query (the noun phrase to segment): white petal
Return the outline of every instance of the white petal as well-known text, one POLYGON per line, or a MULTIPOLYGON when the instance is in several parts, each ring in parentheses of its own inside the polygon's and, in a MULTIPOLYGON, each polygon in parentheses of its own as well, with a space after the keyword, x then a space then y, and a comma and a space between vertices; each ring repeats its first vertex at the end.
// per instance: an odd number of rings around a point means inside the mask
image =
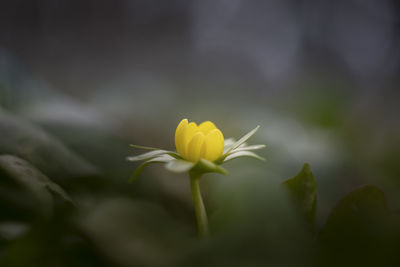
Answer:
POLYGON ((237 152, 230 154, 225 158, 223 162, 227 162, 227 161, 240 157, 245 157, 243 156, 250 157, 251 157, 264 161, 266 160, 253 152, 249 151, 240 151, 238 152, 237 152))
POLYGON ((260 127, 261 126, 257 126, 257 127, 245 135, 241 138, 228 149, 225 153, 225 154, 228 153, 233 150, 237 148, 247 141, 251 136, 255 134, 255 133, 260 127))

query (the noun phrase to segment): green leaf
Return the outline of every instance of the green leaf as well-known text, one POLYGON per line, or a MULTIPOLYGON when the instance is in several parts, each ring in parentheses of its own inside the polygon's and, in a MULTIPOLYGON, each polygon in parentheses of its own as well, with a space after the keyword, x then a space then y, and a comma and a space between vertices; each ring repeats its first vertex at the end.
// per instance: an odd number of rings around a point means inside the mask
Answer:
POLYGON ((57 184, 52 181, 46 176, 29 163, 22 159, 11 155, 0 155, 0 170, 4 172, 8 177, 12 178, 15 182, 29 193, 37 203, 37 208, 46 216, 52 212, 54 204, 53 194, 68 202, 72 203, 72 201, 66 192, 57 184))
POLYGON ((237 148, 248 140, 251 136, 255 134, 256 132, 260 127, 261 126, 257 126, 257 127, 245 135, 241 138, 228 149, 225 153, 226 154, 227 154, 231 151, 237 148))
POLYGON ((0 153, 14 155, 29 162, 46 175, 56 180, 60 180, 78 177, 87 177, 99 174, 95 167, 63 145, 59 140, 48 134, 40 128, 31 123, 25 121, 0 109, 0 131, 1 135, 0 142, 0 153))
POLYGON ((285 181, 282 185, 287 189, 295 205, 300 211, 305 218, 308 223, 314 225, 315 216, 316 210, 316 192, 317 186, 309 164, 305 163, 302 168, 300 172, 294 177, 285 181))
POLYGON ((339 231, 343 231, 346 229, 352 229, 351 232, 358 231, 364 225, 369 224, 374 221, 384 218, 389 212, 383 192, 375 186, 371 185, 367 185, 353 191, 341 199, 331 212, 323 229, 320 235, 328 235, 330 234, 337 235, 339 231))
POLYGON ((264 161, 266 160, 253 152, 249 151, 245 151, 241 150, 236 152, 236 150, 233 152, 232 152, 228 155, 226 157, 223 161, 224 162, 226 162, 239 157, 251 157, 264 161))
MULTIPOLYGON (((389 264, 391 260, 398 257, 398 251, 392 249, 398 244, 399 230, 399 221, 388 209, 385 197, 382 191, 374 185, 368 185, 353 191, 340 200, 338 204, 334 207, 325 224, 318 236, 318 246, 325 262, 329 262, 331 266, 339 266, 346 262, 348 266, 397 266, 398 264, 389 264)), ((319 266, 326 266, 326 264, 320 263, 319 266)))
POLYGON ((139 175, 144 169, 147 165, 155 163, 167 163, 175 160, 175 158, 167 154, 166 154, 159 156, 146 161, 139 166, 131 176, 129 180, 129 182, 133 182, 139 175))
POLYGON ((173 172, 185 172, 190 170, 195 164, 195 163, 183 160, 175 160, 167 163, 166 166, 167 169, 173 172))

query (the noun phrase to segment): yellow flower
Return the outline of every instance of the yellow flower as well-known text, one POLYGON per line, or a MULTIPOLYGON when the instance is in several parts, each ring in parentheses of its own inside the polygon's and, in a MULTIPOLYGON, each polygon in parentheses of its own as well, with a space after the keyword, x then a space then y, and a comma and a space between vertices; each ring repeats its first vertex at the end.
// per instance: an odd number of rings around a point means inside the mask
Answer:
POLYGON ((178 154, 185 159, 192 162, 197 162, 201 158, 205 159, 212 162, 221 157, 224 150, 224 137, 221 131, 210 121, 206 121, 198 125, 194 122, 189 123, 187 119, 183 119, 176 128, 175 137, 175 143, 178 154))
POLYGON ((151 150, 138 156, 126 157, 130 161, 145 161, 135 170, 129 181, 133 181, 147 165, 155 163, 164 163, 167 170, 174 172, 188 172, 190 177, 190 186, 196 213, 196 218, 200 235, 204 236, 208 236, 208 222, 206 212, 200 191, 199 181, 202 175, 206 173, 213 173, 228 174, 228 172, 220 165, 233 159, 245 156, 265 160, 252 151, 264 148, 266 145, 249 145, 245 142, 260 128, 258 126, 236 141, 229 137, 226 141, 221 131, 210 121, 206 121, 198 125, 193 122, 189 123, 187 119, 183 119, 176 128, 175 137, 175 143, 177 152, 145 146, 131 145, 134 148, 138 149, 151 150))
POLYGON ((193 122, 189 123, 187 119, 183 119, 176 128, 175 137, 175 143, 177 152, 151 147, 136 145, 131 144, 131 147, 150 151, 136 156, 130 156, 126 159, 133 162, 140 161, 144 161, 132 175, 130 181, 133 181, 147 165, 155 163, 164 163, 167 170, 174 172, 207 173, 211 172, 223 174, 227 174, 227 172, 221 165, 227 162, 240 157, 250 157, 265 160, 252 151, 262 149, 266 145, 249 145, 245 142, 260 128, 258 126, 236 141, 232 138, 225 139, 221 132, 212 122, 208 121, 204 122, 199 125, 193 122))

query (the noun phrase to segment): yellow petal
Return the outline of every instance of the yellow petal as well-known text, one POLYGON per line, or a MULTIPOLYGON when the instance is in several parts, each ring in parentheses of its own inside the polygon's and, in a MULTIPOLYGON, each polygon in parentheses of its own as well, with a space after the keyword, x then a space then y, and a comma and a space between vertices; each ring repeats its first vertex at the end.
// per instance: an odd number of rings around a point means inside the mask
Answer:
POLYGON ((196 123, 192 122, 185 127, 183 135, 184 150, 182 155, 186 160, 188 156, 188 145, 191 140, 195 134, 197 131, 198 133, 198 127, 196 123))
POLYGON ((202 123, 199 126, 199 130, 203 132, 206 136, 211 130, 216 129, 216 127, 213 123, 209 121, 206 121, 202 123))
POLYGON ((201 157, 210 161, 214 161, 220 157, 222 155, 224 147, 224 138, 222 132, 218 129, 213 129, 205 136, 204 143, 201 153, 201 157))
POLYGON ((195 133, 188 144, 186 153, 187 158, 186 159, 193 162, 197 162, 200 158, 201 153, 205 137, 204 133, 200 131, 196 133, 195 133))
POLYGON ((184 136, 185 130, 188 125, 188 121, 187 119, 183 119, 178 125, 176 129, 175 136, 175 141, 176 149, 178 153, 179 154, 183 156, 183 155, 185 148, 184 136))

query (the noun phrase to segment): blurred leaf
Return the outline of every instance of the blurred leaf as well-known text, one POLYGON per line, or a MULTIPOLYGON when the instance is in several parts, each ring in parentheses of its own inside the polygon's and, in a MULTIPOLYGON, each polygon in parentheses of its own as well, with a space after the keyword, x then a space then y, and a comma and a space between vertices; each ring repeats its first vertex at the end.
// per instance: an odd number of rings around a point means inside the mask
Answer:
POLYGON ((177 255, 182 249, 178 245, 186 233, 185 228, 174 220, 159 206, 146 202, 133 201, 129 199, 120 197, 118 198, 108 199, 101 201, 95 206, 81 212, 80 216, 78 216, 78 226, 93 242, 101 252, 118 264, 117 266, 162 266, 177 255))
POLYGON ((344 197, 339 202, 334 208, 329 216, 325 225, 318 236, 320 253, 320 260, 322 265, 336 266, 345 260, 349 266, 387 266, 394 262, 399 263, 400 259, 398 255, 398 251, 392 250, 400 242, 400 226, 398 221, 388 209, 385 197, 382 191, 374 185, 368 185, 355 190, 344 197))
POLYGON ((0 154, 12 154, 28 161, 34 165, 41 171, 54 179, 59 179, 97 175, 96 169, 90 164, 71 151, 60 142, 33 124, 23 121, 16 117, 0 110, 0 130, 1 134, 0 145, 0 154))
POLYGON ((331 212, 325 225, 321 232, 321 235, 337 234, 337 231, 344 230, 343 226, 350 228, 354 226, 357 228, 366 222, 366 220, 377 218, 376 216, 383 218, 385 216, 389 214, 385 198, 382 191, 374 185, 369 185, 355 190, 344 197, 340 201, 331 212))
POLYGON ((301 212, 309 224, 314 225, 314 222, 316 210, 316 192, 317 186, 309 164, 305 163, 302 168, 300 172, 294 177, 283 182, 283 186, 287 189, 290 195, 293 200, 295 205, 301 212))
POLYGON ((36 207, 45 215, 49 215, 53 209, 54 201, 52 193, 60 197, 66 201, 72 202, 68 195, 66 193, 60 186, 53 182, 46 176, 26 161, 11 155, 0 155, 0 170, 5 173, 28 192, 30 193, 37 203, 36 207))
POLYGON ((49 266, 65 267, 72 266, 76 267, 99 266, 117 266, 109 261, 102 254, 97 252, 95 248, 95 244, 92 244, 84 234, 78 231, 75 226, 71 225, 68 216, 62 212, 56 214, 48 221, 42 220, 32 224, 26 229, 17 238, 13 240, 1 251, 0 266, 14 267, 45 267, 49 266))

